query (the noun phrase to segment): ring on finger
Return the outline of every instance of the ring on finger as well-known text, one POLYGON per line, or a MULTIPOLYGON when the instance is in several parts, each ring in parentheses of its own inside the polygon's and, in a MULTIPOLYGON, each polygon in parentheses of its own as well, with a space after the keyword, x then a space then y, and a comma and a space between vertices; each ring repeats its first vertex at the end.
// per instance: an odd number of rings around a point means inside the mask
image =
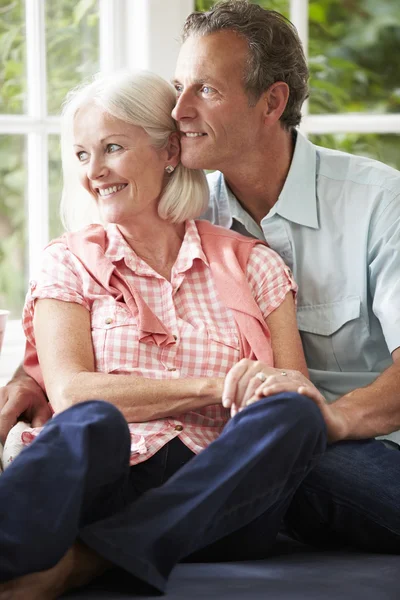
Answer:
POLYGON ((266 374, 261 371, 259 372, 254 376, 257 378, 261 380, 261 382, 263 382, 265 381, 267 377, 266 374))
POLYGON ((281 371, 281 376, 287 376, 287 372, 285 371, 281 371))

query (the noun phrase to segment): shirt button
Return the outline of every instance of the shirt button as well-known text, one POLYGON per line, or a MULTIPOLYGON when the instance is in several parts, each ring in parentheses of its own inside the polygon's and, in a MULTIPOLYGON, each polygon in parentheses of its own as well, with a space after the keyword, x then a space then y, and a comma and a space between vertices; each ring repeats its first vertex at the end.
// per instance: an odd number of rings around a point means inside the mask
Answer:
POLYGON ((110 324, 114 321, 113 320, 111 317, 109 317, 105 319, 105 324, 109 325, 110 324))
POLYGON ((175 367, 170 367, 166 369, 168 370, 166 371, 173 372, 177 370, 175 367))
POLYGON ((176 425, 175 427, 175 431, 181 431, 183 430, 183 426, 181 425, 176 425))

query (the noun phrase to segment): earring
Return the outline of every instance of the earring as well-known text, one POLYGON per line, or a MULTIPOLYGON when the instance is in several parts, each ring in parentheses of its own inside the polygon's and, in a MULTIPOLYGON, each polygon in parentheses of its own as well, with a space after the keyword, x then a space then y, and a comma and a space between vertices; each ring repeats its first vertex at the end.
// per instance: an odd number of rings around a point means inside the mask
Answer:
POLYGON ((172 165, 168 165, 165 167, 165 171, 169 174, 170 174, 174 171, 174 167, 172 165))

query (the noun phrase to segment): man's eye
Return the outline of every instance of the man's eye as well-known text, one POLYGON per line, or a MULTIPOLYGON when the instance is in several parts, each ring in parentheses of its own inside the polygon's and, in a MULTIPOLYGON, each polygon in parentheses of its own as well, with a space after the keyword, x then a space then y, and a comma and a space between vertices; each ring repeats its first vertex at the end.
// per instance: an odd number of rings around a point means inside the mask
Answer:
POLYGON ((182 93, 183 89, 183 86, 179 84, 174 84, 174 86, 175 90, 178 95, 182 93))
POLYGON ((209 86, 203 86, 201 90, 202 92, 203 93, 207 95, 211 93, 213 93, 211 92, 215 90, 209 86))
POLYGON ((122 148, 121 147, 120 145, 113 143, 111 143, 107 145, 107 151, 108 153, 112 153, 117 151, 122 148))
POLYGON ((76 155, 79 161, 82 161, 87 160, 88 156, 88 153, 84 151, 80 151, 76 153, 76 155))

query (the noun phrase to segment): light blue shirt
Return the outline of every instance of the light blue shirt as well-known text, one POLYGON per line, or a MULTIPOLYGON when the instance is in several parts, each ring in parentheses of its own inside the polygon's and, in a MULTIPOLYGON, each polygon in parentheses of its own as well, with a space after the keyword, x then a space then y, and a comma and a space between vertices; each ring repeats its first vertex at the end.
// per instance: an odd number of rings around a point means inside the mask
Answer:
MULTIPOLYGON (((392 363, 391 352, 400 346, 400 172, 374 160, 315 146, 298 132, 296 146, 287 179, 277 202, 258 225, 243 209, 226 184, 220 171, 208 175, 211 196, 209 209, 204 217, 215 223, 267 241, 270 246, 279 253, 292 270, 299 287, 297 317, 311 378, 326 398, 331 400, 355 388, 367 385, 392 363)), ((400 443, 400 431, 388 436, 400 443)))

